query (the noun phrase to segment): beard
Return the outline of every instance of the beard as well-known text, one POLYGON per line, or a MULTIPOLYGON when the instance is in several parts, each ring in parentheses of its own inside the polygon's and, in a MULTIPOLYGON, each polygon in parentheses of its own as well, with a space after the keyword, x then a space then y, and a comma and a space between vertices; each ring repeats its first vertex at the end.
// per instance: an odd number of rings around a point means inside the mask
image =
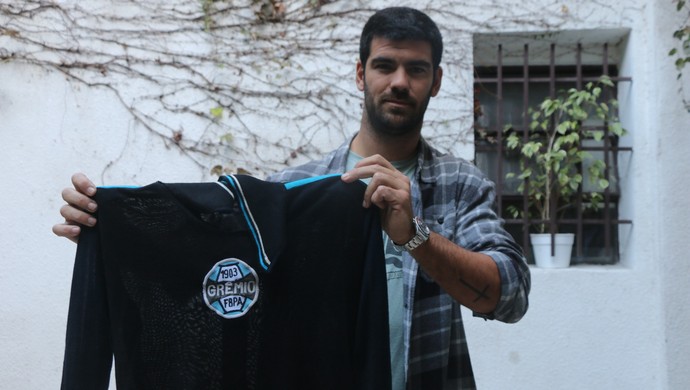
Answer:
POLYGON ((374 131, 379 135, 392 136, 399 136, 408 135, 419 131, 421 128, 425 112, 431 97, 431 92, 428 93, 421 102, 420 102, 409 96, 409 91, 394 91, 382 95, 376 100, 369 90, 365 80, 364 87, 364 100, 368 121, 374 131), (393 99, 407 103, 409 106, 402 108, 388 108, 384 106, 388 99, 393 99))

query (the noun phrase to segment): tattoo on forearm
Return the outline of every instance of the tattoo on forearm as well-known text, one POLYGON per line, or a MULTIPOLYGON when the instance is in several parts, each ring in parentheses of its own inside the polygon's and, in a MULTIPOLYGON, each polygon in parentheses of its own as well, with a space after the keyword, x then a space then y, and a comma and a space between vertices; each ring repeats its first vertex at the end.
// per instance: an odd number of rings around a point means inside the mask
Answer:
POLYGON ((476 293, 477 295, 473 302, 477 302, 481 299, 489 299, 489 297, 487 294, 487 290, 489 289, 489 285, 485 286, 483 290, 481 290, 475 287, 464 280, 464 279, 460 278, 459 281, 461 283, 469 289, 476 293))

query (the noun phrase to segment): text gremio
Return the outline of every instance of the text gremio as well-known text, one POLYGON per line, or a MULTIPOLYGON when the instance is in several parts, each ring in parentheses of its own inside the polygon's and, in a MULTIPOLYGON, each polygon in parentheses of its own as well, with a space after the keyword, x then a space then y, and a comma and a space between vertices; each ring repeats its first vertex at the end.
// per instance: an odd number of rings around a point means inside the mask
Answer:
POLYGON ((256 290, 256 281, 245 281, 243 282, 233 282, 221 284, 211 285, 207 285, 206 292, 210 297, 214 297, 230 295, 243 295, 254 294, 256 290))

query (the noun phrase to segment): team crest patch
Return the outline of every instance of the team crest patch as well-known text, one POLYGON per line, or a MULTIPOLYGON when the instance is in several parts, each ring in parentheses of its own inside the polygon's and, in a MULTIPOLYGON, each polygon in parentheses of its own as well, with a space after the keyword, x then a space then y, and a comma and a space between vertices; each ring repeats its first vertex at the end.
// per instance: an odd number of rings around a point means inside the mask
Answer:
POLYGON ((210 271, 206 276, 203 285, 203 292, 204 300, 208 307, 224 318, 229 319, 240 317, 247 313, 252 306, 257 301, 259 293, 258 277, 254 269, 241 260, 234 258, 229 258, 220 261, 214 265, 210 271))

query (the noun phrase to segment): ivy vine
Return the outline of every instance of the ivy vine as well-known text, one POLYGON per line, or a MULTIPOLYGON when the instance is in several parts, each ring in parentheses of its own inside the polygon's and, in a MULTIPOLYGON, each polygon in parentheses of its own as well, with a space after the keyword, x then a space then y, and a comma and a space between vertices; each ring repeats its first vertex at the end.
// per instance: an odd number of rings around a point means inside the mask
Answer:
MULTIPOLYGON (((357 129, 361 110, 361 94, 354 87, 353 77, 361 27, 375 9, 371 2, 360 0, 161 0, 65 1, 43 0, 0 1, 0 61, 26 64, 63 75, 71 83, 108 91, 130 114, 137 126, 161 139, 166 147, 178 149, 204 169, 213 168, 213 173, 242 171, 260 175, 275 171, 297 162, 319 157, 357 129)), ((472 140, 472 105, 467 91, 471 84, 471 31, 493 31, 496 20, 487 19, 484 5, 453 0, 434 0, 415 5, 438 21, 448 45, 444 55, 444 90, 426 116, 427 136, 438 146, 470 144, 472 140)), ((573 15, 556 6, 544 8, 542 1, 525 4, 524 15, 535 15, 533 19, 513 20, 516 25, 527 23, 544 31, 555 30, 573 19, 573 15)), ((492 4, 498 14, 511 15, 511 6, 497 1, 492 4)))
POLYGON ((686 64, 690 63, 690 6, 688 5, 686 0, 676 0, 676 11, 685 14, 686 16, 683 22, 673 33, 673 37, 676 42, 676 46, 670 50, 669 55, 674 58, 674 63, 678 72, 677 75, 677 80, 682 77, 684 68, 686 64))

